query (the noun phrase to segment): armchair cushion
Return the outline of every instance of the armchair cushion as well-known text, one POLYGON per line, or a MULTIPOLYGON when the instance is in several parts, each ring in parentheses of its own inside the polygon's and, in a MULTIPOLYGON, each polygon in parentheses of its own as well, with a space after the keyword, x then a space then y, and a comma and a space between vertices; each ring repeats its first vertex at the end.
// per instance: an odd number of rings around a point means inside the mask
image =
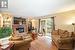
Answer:
POLYGON ((66 31, 59 36, 62 38, 67 38, 71 37, 72 34, 70 32, 66 31))
POLYGON ((69 32, 66 31, 60 35, 62 37, 60 38, 65 38, 69 37, 69 32))
POLYGON ((58 30, 59 31, 55 32, 56 31, 52 32, 52 39, 55 44, 56 45, 58 49, 72 49, 72 33, 69 32, 65 30, 58 29, 58 30), (57 34, 56 35, 56 33, 57 33, 57 34))
POLYGON ((59 36, 60 35, 61 35, 66 31, 59 29, 58 29, 59 36))
POLYGON ((60 36, 58 35, 52 35, 52 39, 53 37, 54 41, 58 42, 56 41, 60 40, 60 36))
POLYGON ((52 33, 52 35, 58 35, 58 30, 53 30, 52 33))

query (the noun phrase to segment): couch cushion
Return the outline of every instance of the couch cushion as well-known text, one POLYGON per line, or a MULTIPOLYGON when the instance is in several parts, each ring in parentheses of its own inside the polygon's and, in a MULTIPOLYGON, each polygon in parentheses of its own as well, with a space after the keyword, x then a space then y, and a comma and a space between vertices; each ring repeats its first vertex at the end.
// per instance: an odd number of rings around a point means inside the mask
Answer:
POLYGON ((58 30, 53 30, 52 33, 52 35, 58 35, 58 30))
POLYGON ((23 38, 21 37, 11 37, 10 40, 13 41, 19 40, 23 40, 23 38))
POLYGON ((59 29, 58 29, 59 36, 60 35, 61 35, 66 31, 59 29))
POLYGON ((58 35, 52 35, 52 39, 56 42, 58 42, 59 39, 60 41, 60 36, 58 35))
POLYGON ((71 36, 71 34, 67 31, 66 31, 60 35, 62 39, 63 38, 66 38, 71 36))

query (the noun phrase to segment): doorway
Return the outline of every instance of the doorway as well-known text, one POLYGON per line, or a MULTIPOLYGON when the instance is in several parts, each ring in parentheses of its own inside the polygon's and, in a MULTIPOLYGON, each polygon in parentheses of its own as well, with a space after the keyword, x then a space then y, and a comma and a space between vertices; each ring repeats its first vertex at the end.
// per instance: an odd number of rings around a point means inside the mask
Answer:
POLYGON ((54 28, 55 30, 54 25, 54 17, 49 17, 51 18, 40 19, 40 33, 41 31, 44 35, 51 36, 51 33, 54 28))

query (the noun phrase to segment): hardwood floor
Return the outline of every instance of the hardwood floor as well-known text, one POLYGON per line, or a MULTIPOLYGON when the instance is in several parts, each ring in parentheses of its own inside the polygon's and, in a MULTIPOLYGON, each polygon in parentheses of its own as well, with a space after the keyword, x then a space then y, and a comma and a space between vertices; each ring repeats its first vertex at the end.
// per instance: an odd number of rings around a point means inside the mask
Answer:
POLYGON ((29 50, 58 50, 54 44, 52 42, 51 37, 47 36, 41 36, 43 37, 39 37, 35 40, 31 42, 31 46, 29 50))

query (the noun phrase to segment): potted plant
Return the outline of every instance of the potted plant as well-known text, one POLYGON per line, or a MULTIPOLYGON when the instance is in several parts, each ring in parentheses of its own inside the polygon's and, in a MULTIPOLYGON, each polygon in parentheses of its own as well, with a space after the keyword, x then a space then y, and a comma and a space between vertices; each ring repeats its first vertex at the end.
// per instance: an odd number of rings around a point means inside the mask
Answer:
POLYGON ((0 30, 0 38, 4 38, 10 36, 12 33, 12 31, 11 27, 1 27, 0 30))

